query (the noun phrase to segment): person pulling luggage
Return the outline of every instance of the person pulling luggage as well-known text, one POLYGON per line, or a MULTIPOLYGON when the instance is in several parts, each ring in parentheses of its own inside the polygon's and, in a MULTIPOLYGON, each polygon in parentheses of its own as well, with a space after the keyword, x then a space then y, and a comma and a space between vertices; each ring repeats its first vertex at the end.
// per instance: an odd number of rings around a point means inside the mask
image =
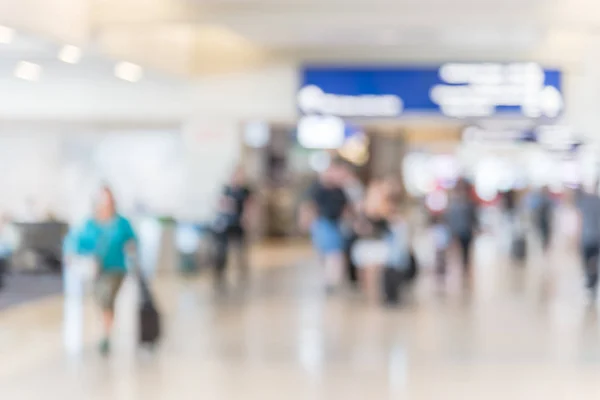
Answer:
POLYGON ((114 322, 115 310, 115 300, 129 269, 135 267, 136 249, 136 236, 131 224, 127 218, 118 213, 115 199, 113 193, 109 187, 105 186, 101 190, 95 205, 95 214, 82 225, 70 231, 65 240, 65 250, 67 254, 89 256, 94 257, 97 264, 97 274, 94 284, 95 298, 102 312, 103 335, 98 348, 102 354, 106 355, 110 352, 111 346, 110 340, 114 322))
POLYGON ((401 250, 404 248, 396 243, 405 234, 398 221, 394 221, 397 230, 396 234, 392 235, 391 223, 396 214, 396 206, 393 196, 393 188, 390 180, 381 179, 372 181, 368 187, 363 207, 357 219, 355 229, 359 237, 352 251, 353 262, 359 267, 360 282, 368 302, 375 303, 381 298, 388 303, 393 303, 397 301, 397 291, 401 282, 400 268, 389 268, 392 260, 402 264, 404 259, 410 261, 410 254, 401 250), (397 246, 394 253, 392 251, 392 246, 397 246))

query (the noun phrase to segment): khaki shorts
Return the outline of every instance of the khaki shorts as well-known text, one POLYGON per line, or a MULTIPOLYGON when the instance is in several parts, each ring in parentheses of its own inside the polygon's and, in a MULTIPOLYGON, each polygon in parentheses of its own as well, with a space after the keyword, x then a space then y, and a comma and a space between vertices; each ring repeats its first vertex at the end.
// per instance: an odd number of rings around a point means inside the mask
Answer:
POLYGON ((98 304, 104 311, 113 311, 114 309, 116 297, 125 277, 125 274, 115 273, 102 273, 97 278, 95 284, 95 297, 98 304))

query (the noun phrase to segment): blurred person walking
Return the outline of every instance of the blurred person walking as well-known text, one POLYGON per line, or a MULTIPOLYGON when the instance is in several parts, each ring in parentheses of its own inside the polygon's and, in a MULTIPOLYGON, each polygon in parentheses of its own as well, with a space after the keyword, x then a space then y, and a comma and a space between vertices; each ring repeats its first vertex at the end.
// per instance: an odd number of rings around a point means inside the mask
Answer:
POLYGON ((75 254, 76 255, 93 256, 97 264, 97 276, 95 282, 95 297, 102 311, 103 321, 103 337, 100 343, 100 352, 105 355, 110 352, 110 338, 114 322, 115 308, 115 301, 128 270, 136 267, 136 236, 128 219, 118 213, 114 196, 110 188, 103 186, 95 205, 95 214, 80 227, 73 229, 67 236, 65 240, 65 249, 67 256, 75 254))
POLYGON ((579 240, 586 282, 586 287, 589 291, 592 298, 596 298, 598 281, 598 264, 600 253, 600 198, 597 193, 598 184, 594 186, 577 192, 575 201, 579 212, 579 240))
POLYGON ((503 193, 503 203, 505 211, 508 217, 511 218, 514 216, 517 210, 518 198, 518 192, 514 188, 510 188, 510 189, 503 193))
POLYGON ((392 210, 389 188, 382 180, 373 180, 368 186, 365 199, 355 224, 355 230, 359 237, 354 246, 352 253, 353 262, 358 266, 360 275, 360 282, 369 303, 373 304, 377 302, 380 297, 380 278, 383 269, 390 258, 391 253, 390 244, 387 239, 390 229, 388 220, 391 216, 392 210))
POLYGON ((514 215, 511 232, 510 251, 512 259, 521 265, 523 265, 527 257, 527 231, 524 213, 522 209, 517 208, 514 215))
POLYGON ((389 228, 389 234, 387 238, 390 249, 389 257, 385 265, 383 276, 383 287, 384 303, 388 305, 394 305, 401 301, 401 296, 406 286, 415 281, 418 275, 418 263, 412 247, 413 239, 413 231, 410 220, 410 209, 404 205, 403 189, 399 180, 393 177, 388 177, 384 182, 387 187, 388 192, 387 196, 390 203, 388 220, 389 228))
POLYGON ((442 215, 432 214, 430 218, 430 231, 435 251, 434 264, 435 272, 438 279, 439 283, 443 283, 446 274, 447 264, 447 255, 452 239, 452 235, 448 226, 442 215))
POLYGON ((396 304, 399 300, 400 287, 408 276, 414 259, 411 254, 411 244, 408 220, 400 208, 398 190, 393 179, 388 178, 371 182, 368 187, 365 200, 356 223, 356 231, 359 237, 352 252, 352 257, 360 271, 360 282, 370 303, 374 303, 381 298, 387 305, 396 304))
POLYGON ((510 188, 510 189, 502 193, 502 200, 506 222, 512 241, 517 234, 516 229, 517 229, 518 201, 518 193, 514 188, 510 188))
MULTIPOLYGON (((365 193, 365 188, 352 165, 345 164, 342 178, 343 182, 343 189, 351 207, 353 216, 358 215, 364 201, 365 193)), ((357 267, 351 256, 352 249, 358 237, 354 225, 354 219, 350 218, 342 223, 342 232, 344 236, 344 254, 346 262, 347 277, 351 285, 356 286, 358 283, 358 276, 357 267)))
POLYGON ((454 240, 459 246, 462 258, 463 272, 463 276, 465 283, 470 284, 472 280, 471 257, 471 252, 472 244, 478 223, 477 207, 476 202, 472 199, 469 185, 465 180, 460 180, 450 195, 449 203, 445 215, 446 221, 454 240))
POLYGON ((543 251, 546 252, 550 245, 552 230, 553 226, 554 204, 549 188, 545 185, 538 194, 535 204, 535 209, 534 211, 535 221, 541 238, 543 251))
POLYGON ((224 187, 219 203, 219 214, 214 228, 217 245, 217 257, 215 275, 216 288, 222 289, 226 281, 226 272, 230 249, 235 251, 240 283, 245 283, 249 277, 249 270, 247 234, 253 207, 253 191, 248 184, 246 175, 242 167, 237 166, 229 181, 224 187))
POLYGON ((10 260, 13 248, 13 244, 11 240, 10 234, 9 219, 4 215, 0 215, 0 290, 4 287, 5 283, 5 277, 8 272, 10 260))
POLYGON ((350 210, 348 198, 343 188, 345 171, 343 162, 334 159, 330 164, 319 176, 318 180, 311 185, 299 211, 299 218, 300 226, 304 229, 310 230, 314 247, 323 259, 327 292, 331 293, 340 283, 345 266, 344 247, 344 239, 341 228, 342 219, 350 210))

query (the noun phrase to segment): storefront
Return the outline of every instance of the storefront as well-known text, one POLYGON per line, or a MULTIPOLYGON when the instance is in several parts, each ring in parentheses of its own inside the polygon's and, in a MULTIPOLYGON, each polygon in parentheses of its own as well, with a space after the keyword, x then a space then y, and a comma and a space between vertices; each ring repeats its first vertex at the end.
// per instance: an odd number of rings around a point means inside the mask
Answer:
POLYGON ((285 208, 292 207, 300 192, 299 188, 315 170, 323 167, 332 152, 354 163, 365 179, 388 173, 400 173, 410 194, 420 197, 439 185, 446 185, 459 175, 476 169, 463 154, 468 153, 469 144, 463 143, 463 131, 469 127, 527 131, 541 125, 552 125, 564 111, 561 70, 543 68, 535 63, 450 63, 433 67, 389 67, 305 66, 299 72, 299 88, 295 99, 299 116, 297 123, 274 124, 268 129, 271 140, 262 152, 270 154, 267 168, 279 168, 276 172, 263 173, 264 177, 277 176, 277 180, 267 179, 266 185, 279 194, 273 198, 287 199, 285 208))

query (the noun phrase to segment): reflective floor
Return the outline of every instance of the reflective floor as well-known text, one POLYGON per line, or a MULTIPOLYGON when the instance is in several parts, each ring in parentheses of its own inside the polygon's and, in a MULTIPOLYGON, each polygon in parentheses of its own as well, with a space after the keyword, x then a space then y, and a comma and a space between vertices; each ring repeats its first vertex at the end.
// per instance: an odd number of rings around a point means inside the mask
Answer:
MULTIPOLYGON (((54 298, 0 313, 0 399, 120 400, 189 399, 474 399, 600 399, 600 326, 596 307, 590 304, 583 291, 578 257, 572 246, 563 240, 545 257, 533 243, 527 266, 513 266, 507 257, 504 240, 485 234, 476 241, 475 285, 470 293, 461 288, 458 268, 453 268, 444 290, 437 287, 431 274, 426 269, 403 308, 391 310, 367 306, 360 295, 345 291, 329 298, 323 294, 319 269, 305 246, 284 245, 256 251, 254 275, 249 289, 243 293, 233 290, 224 296, 214 296, 206 276, 187 280, 165 275, 154 286, 165 320, 165 340, 154 355, 135 349, 135 283, 130 281, 120 295, 113 356, 105 360, 95 353, 98 335, 97 314, 88 298, 82 302, 76 291, 65 298, 54 298)), ((419 256, 424 260, 429 256, 425 239, 419 256)))

